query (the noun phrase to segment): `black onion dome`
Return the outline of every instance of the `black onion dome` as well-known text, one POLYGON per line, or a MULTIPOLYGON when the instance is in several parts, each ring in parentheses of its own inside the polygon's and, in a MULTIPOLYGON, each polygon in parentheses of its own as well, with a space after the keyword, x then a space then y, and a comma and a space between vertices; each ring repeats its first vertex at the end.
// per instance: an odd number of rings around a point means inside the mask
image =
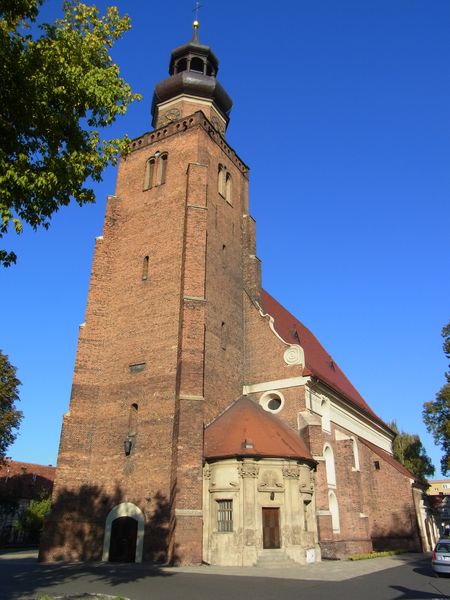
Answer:
POLYGON ((168 78, 159 83, 155 87, 153 102, 153 108, 157 104, 168 100, 181 94, 185 93, 192 96, 214 100, 220 110, 226 115, 230 112, 233 103, 230 97, 215 77, 191 71, 183 71, 168 78))
POLYGON ((155 87, 152 105, 152 115, 157 104, 169 100, 182 94, 213 100, 223 115, 227 117, 232 107, 232 100, 216 78, 219 66, 219 61, 210 47, 199 43, 197 28, 194 23, 194 36, 191 41, 173 50, 171 56, 169 67, 170 77, 158 83, 155 87))

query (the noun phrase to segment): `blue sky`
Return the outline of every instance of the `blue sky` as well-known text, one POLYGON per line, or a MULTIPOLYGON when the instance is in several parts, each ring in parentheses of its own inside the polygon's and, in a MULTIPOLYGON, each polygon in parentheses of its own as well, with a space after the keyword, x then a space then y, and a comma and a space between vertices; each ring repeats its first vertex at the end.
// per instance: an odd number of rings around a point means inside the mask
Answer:
MULTIPOLYGON (((438 471, 440 456, 421 420, 422 405, 443 385, 446 366, 440 330, 450 317, 449 235, 450 149, 450 1, 440 0, 287 0, 283 3, 202 0, 200 40, 210 45, 220 60, 219 80, 234 100, 227 140, 250 167, 250 206, 257 223, 258 254, 263 263, 263 286, 312 330, 374 410, 385 420, 396 419, 400 429, 419 434, 438 471)), ((25 230, 21 237, 9 236, 2 245, 18 253, 18 265, 0 272, 0 307, 2 318, 0 346, 16 366, 22 383, 20 407, 25 414, 17 440, 8 452, 13 459, 55 465, 62 417, 68 406, 79 324, 83 322, 95 236, 101 234, 106 194, 114 193, 116 169, 110 167, 95 188, 97 204, 80 208, 75 204, 57 213, 48 232, 25 230)), ((166 77, 171 49, 190 39, 194 1, 175 0, 170 3, 122 0, 114 4, 131 16, 133 27, 112 51, 124 77, 144 96, 111 129, 111 135, 127 133, 133 138, 150 129, 150 107, 154 84, 166 77)), ((60 12, 60 1, 46 0, 43 13, 49 20, 60 12)), ((96 2, 102 10, 111 2, 96 2)))

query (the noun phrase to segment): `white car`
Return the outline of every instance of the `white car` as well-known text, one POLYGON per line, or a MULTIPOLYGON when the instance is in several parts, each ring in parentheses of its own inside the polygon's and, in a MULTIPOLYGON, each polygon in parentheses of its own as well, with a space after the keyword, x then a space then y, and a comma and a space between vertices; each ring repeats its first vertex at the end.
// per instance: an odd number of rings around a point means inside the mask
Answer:
POLYGON ((432 554, 432 567, 433 571, 437 574, 450 574, 450 539, 440 539, 437 543, 435 548, 432 554))

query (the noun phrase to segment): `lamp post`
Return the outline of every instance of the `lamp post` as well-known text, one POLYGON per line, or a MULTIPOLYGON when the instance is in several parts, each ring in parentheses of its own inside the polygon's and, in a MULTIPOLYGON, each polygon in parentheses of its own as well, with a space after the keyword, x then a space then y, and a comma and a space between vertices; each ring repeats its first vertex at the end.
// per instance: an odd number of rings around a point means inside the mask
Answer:
POLYGON ((126 456, 129 456, 131 452, 132 446, 132 441, 130 437, 129 437, 124 440, 124 451, 126 456))

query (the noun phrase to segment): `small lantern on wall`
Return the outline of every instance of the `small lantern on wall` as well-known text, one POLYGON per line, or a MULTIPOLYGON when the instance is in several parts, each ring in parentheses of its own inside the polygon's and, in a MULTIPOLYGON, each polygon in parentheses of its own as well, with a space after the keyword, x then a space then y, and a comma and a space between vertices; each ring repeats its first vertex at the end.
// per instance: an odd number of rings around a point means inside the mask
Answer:
POLYGON ((124 441, 124 451, 126 456, 129 456, 131 453, 132 445, 132 441, 130 437, 127 437, 124 441))

